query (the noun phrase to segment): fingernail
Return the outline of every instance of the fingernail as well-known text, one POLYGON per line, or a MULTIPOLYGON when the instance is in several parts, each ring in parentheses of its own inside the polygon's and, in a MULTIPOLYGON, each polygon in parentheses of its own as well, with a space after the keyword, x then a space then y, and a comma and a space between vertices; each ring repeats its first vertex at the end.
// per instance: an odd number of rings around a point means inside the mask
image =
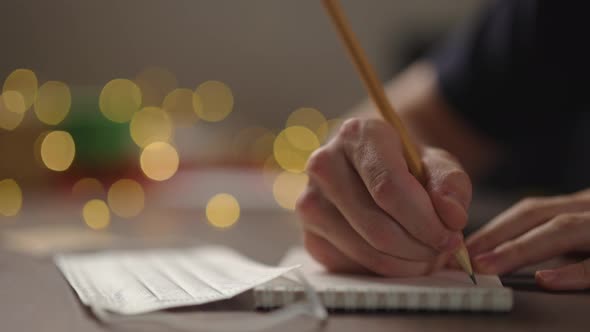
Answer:
POLYGON ((553 281, 558 278, 558 273, 554 271, 548 270, 544 270, 542 271, 538 271, 537 274, 543 281, 549 282, 553 281))
POLYGON ((447 251, 451 252, 454 251, 459 248, 462 244, 463 240, 463 238, 460 234, 456 233, 450 233, 442 244, 441 247, 441 251, 447 251))
POLYGON ((474 262, 476 266, 479 271, 488 273, 492 273, 495 271, 498 259, 498 255, 494 254, 496 253, 490 252, 492 253, 486 253, 475 257, 474 262))

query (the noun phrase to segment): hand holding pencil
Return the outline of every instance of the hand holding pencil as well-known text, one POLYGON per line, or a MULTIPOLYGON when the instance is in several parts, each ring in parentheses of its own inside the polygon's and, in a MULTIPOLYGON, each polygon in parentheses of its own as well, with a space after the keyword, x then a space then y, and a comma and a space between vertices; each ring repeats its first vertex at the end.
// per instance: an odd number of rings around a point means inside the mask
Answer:
POLYGON ((383 88, 368 64, 336 1, 324 0, 325 5, 373 100, 385 121, 378 119, 352 119, 346 122, 333 140, 314 154, 308 164, 309 186, 298 202, 298 211, 304 221, 306 247, 314 257, 330 270, 348 272, 370 271, 387 276, 408 276, 428 273, 444 264, 450 255, 455 254, 459 263, 475 280, 460 232, 467 222, 467 208, 471 199, 471 184, 468 176, 451 156, 439 150, 428 148, 419 153, 386 97, 383 88))

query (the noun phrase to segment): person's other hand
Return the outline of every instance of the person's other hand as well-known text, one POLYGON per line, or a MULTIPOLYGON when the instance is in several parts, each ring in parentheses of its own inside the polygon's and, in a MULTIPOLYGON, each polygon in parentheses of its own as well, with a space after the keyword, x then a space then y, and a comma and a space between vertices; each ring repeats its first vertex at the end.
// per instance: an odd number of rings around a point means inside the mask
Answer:
MULTIPOLYGON (((468 239, 467 246, 474 260, 474 267, 479 272, 497 274, 509 272, 524 266, 545 261, 554 257, 569 253, 590 253, 590 190, 567 195, 543 198, 526 198, 498 216, 468 239)), ((535 278, 542 287, 553 290, 569 290, 590 288, 590 258, 576 264, 568 265, 556 269, 537 271, 535 278)))
POLYGON ((312 256, 329 270, 341 272, 372 272, 387 276, 409 276, 426 274, 439 267, 462 242, 461 230, 465 227, 467 220, 467 210, 471 200, 471 183, 469 177, 449 154, 441 150, 425 148, 421 151, 428 184, 424 188, 409 171, 403 153, 402 145, 397 131, 382 120, 376 119, 354 118, 345 122, 334 139, 314 153, 308 163, 307 169, 310 179, 308 187, 298 200, 297 210, 303 222, 305 246, 312 256))

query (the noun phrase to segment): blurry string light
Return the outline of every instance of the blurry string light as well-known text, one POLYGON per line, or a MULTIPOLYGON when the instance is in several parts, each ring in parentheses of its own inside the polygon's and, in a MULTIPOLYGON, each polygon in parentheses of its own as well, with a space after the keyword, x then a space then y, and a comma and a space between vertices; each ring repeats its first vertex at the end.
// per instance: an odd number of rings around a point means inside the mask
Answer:
POLYGON ((327 121, 323 114, 316 109, 312 108, 299 108, 290 114, 286 122, 286 127, 301 126, 309 129, 313 132, 319 137, 321 128, 326 126, 327 121))
POLYGON ((70 88, 65 83, 57 81, 48 81, 42 85, 39 89, 37 97, 34 103, 34 110, 38 119, 42 122, 49 125, 56 125, 65 119, 70 110, 72 102, 70 88))
POLYGON ((310 129, 300 126, 293 126, 285 129, 276 137, 273 146, 273 151, 274 157, 278 164, 285 170, 292 172, 299 173, 304 171, 308 159, 312 152, 317 149, 320 145, 318 138, 310 129))
POLYGON ((172 90, 163 100, 162 107, 170 116, 176 125, 191 125, 195 123, 199 120, 197 113, 201 111, 195 111, 195 109, 201 109, 202 105, 198 96, 196 96, 192 90, 183 88, 172 90))
POLYGON ((230 227, 236 223, 240 216, 240 206, 236 198, 229 194, 223 193, 213 196, 208 202, 206 208, 206 214, 208 222, 212 225, 218 228, 226 228, 230 227))
POLYGON ((99 99, 100 110, 106 118, 114 122, 123 123, 130 121, 134 113, 140 109, 142 102, 142 96, 140 88, 132 81, 125 79, 114 79, 106 84, 102 90, 99 99))
POLYGON ((16 181, 12 179, 5 179, 0 181, 0 215, 11 217, 17 215, 21 209, 22 205, 22 191, 20 187, 16 181))
POLYGON ((110 213, 109 209, 107 205, 103 200, 98 199, 94 199, 89 201, 84 205, 82 213, 83 218, 87 226, 95 230, 100 230, 105 228, 109 226, 110 222, 110 213))
POLYGON ((136 77, 135 81, 142 93, 142 106, 161 106, 166 94, 179 86, 175 75, 165 68, 151 66, 142 70, 136 77))
POLYGON ((29 109, 33 104, 36 98, 38 90, 38 81, 34 72, 29 69, 16 69, 10 74, 9 74, 4 83, 2 91, 7 100, 6 105, 12 112, 22 113, 29 109), (17 95, 15 92, 21 96, 24 103, 24 108, 20 103, 19 98, 12 98, 17 95))
POLYGON ((218 122, 224 119, 232 112, 234 105, 234 98, 231 89, 223 83, 218 81, 207 81, 197 87, 193 99, 193 106, 199 117, 208 122, 218 122))
POLYGON ((160 141, 168 142, 172 139, 173 125, 171 119, 165 111, 157 107, 147 107, 134 114, 130 124, 130 131, 133 141, 140 147, 145 147, 152 143, 160 141))
POLYGON ((175 174, 178 169, 179 163, 179 158, 178 153, 174 147, 165 142, 154 142, 145 147, 142 152, 140 158, 140 165, 142 170, 147 177, 153 180, 162 181, 169 179, 175 174))
POLYGON ((102 197, 105 191, 103 184, 98 180, 94 178, 82 178, 75 183, 72 187, 72 193, 75 197, 80 198, 95 198, 102 197))
POLYGON ((11 90, 3 92, 3 98, 4 106, 11 112, 15 113, 24 114, 27 109, 26 102, 23 95, 18 91, 12 91, 11 90))
POLYGON ((113 213, 124 218, 131 218, 140 214, 144 208, 145 202, 145 194, 141 185, 136 181, 129 179, 121 179, 114 183, 109 189, 107 199, 108 204, 113 213))
POLYGON ((68 169, 74 160, 75 154, 75 144, 73 138, 68 132, 62 131, 53 131, 45 135, 41 144, 41 158, 46 167, 54 171, 64 171, 68 169))
MULTIPOLYGON (((13 130, 19 126, 22 121, 24 117, 24 112, 14 112, 8 109, 5 104, 4 100, 4 94, 0 94, 0 128, 7 130, 13 130)), ((24 100, 22 104, 24 108, 24 100)), ((22 101, 22 96, 21 99, 22 101)))
POLYGON ((288 210, 294 210, 297 199, 305 189, 308 182, 308 176, 302 173, 298 174, 289 172, 283 172, 276 176, 273 186, 273 195, 277 203, 282 207, 288 210))
POLYGON ((268 129, 261 127, 254 126, 252 127, 247 127, 241 130, 234 136, 232 144, 233 153, 239 156, 248 158, 255 161, 263 161, 273 152, 273 144, 276 137, 273 132, 268 129))

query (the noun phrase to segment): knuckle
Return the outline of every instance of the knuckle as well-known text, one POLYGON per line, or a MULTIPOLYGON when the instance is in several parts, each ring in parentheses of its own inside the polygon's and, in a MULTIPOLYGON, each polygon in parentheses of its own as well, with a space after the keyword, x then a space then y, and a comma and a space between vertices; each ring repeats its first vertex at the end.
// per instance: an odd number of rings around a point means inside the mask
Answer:
POLYGON ((329 173, 329 168, 334 158, 332 150, 326 147, 323 147, 313 152, 308 161, 306 167, 307 173, 315 176, 322 177, 329 173))
POLYGON ((346 120, 341 126, 338 132, 339 136, 344 139, 355 139, 359 137, 362 125, 363 125, 363 120, 359 118, 353 118, 346 120))
POLYGON ((524 219, 532 219, 536 218, 540 215, 542 208, 545 204, 544 198, 536 197, 527 197, 518 202, 514 207, 515 212, 517 218, 524 219))
POLYGON ((576 231, 579 228, 580 224, 584 222, 584 218, 577 214, 566 213, 556 216, 552 221, 553 226, 557 231, 562 232, 576 231))
POLYGON ((393 177, 390 171, 383 169, 371 172, 374 174, 370 173, 369 178, 368 189, 375 202, 383 209, 385 205, 390 206, 393 200, 392 199, 394 187, 393 181, 393 177))
POLYGON ((385 253, 392 254, 392 247, 397 242, 395 234, 391 231, 385 229, 379 225, 376 225, 367 227, 366 232, 367 242, 374 248, 378 251, 385 253))
POLYGON ((296 202, 296 211, 302 215, 306 215, 312 211, 316 210, 319 206, 321 201, 321 194, 316 190, 312 189, 308 187, 298 198, 296 202))

